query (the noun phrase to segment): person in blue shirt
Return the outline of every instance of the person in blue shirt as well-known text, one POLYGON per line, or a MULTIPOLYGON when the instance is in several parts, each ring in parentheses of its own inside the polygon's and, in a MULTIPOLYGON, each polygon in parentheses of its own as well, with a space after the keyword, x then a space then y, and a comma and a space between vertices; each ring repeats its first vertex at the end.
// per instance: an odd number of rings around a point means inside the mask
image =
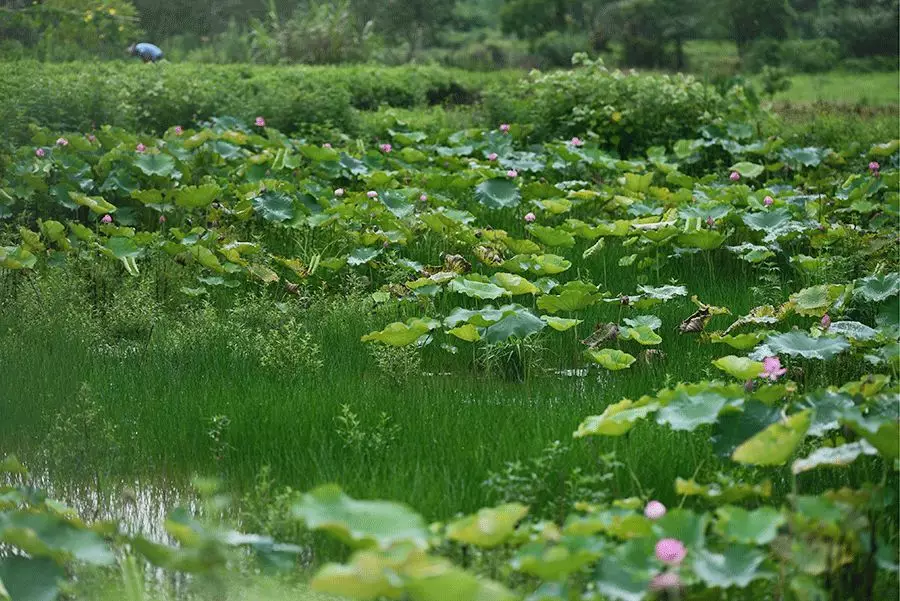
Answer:
POLYGON ((140 43, 131 45, 128 49, 128 51, 131 56, 139 56, 145 63, 152 62, 157 62, 163 58, 163 51, 158 47, 149 43, 140 43))

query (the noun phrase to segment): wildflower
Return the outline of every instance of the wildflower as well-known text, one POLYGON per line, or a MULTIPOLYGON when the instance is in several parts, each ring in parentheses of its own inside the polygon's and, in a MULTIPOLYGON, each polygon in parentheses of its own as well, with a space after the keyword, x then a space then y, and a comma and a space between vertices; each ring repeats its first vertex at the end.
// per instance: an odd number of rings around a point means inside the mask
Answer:
POLYGON ((500 124, 499 129, 499 130, 504 133, 508 133, 510 130, 510 125, 506 123, 500 124))
POLYGON ((35 149, 35 155, 40 158, 43 158, 45 155, 45 150, 42 148, 39 148, 35 149))
POLYGON ((108 213, 101 218, 101 222, 105 224, 110 224, 113 220, 112 218, 108 213))
POLYGON ((493 152, 488 155, 488 160, 491 161, 496 161, 498 157, 497 153, 496 153, 493 152))
POLYGON ((671 565, 677 565, 682 562, 686 555, 687 551, 683 543, 679 540, 671 538, 664 538, 657 543, 655 548, 656 558, 665 563, 671 565))
POLYGON ((673 572, 664 572, 653 577, 649 585, 650 590, 655 591, 660 591, 680 588, 681 582, 677 573, 673 572))
POLYGON ((873 161, 869 163, 868 167, 869 171, 876 175, 877 175, 880 169, 880 165, 877 161, 873 161))
POLYGON ((255 120, 255 125, 258 127, 264 127, 266 126, 266 122, 264 118, 262 116, 258 116, 255 120))
POLYGON ((378 195, 376 191, 368 191, 367 193, 367 197, 370 198, 374 198, 378 195))
POLYGON ((392 150, 392 145, 388 143, 384 143, 379 146, 380 150, 384 153, 390 153, 392 150))
POLYGON ((731 181, 738 181, 741 179, 741 175, 736 171, 731 172, 731 173, 729 177, 731 181))
POLYGON ((165 215, 160 215, 159 220, 158 220, 160 224, 162 224, 166 223, 167 219, 165 215))
POLYGON ((763 360, 764 370, 760 377, 774 381, 787 372, 786 368, 782 368, 779 357, 775 356, 776 357, 767 357, 763 360))
POLYGON ((524 216, 524 220, 529 223, 531 223, 535 221, 536 220, 536 216, 533 212, 529 212, 524 216))
POLYGON ((579 138, 577 137, 573 137, 570 142, 573 146, 579 147, 583 146, 584 142, 579 138))
POLYGON ((327 143, 323 143, 322 147, 327 149, 331 149, 332 147, 332 145, 330 143, 326 142, 327 143))
POLYGON ((338 188, 334 190, 334 196, 339 197, 343 196, 345 191, 344 190, 343 188, 338 188))
POLYGON ((821 319, 820 323, 822 328, 827 330, 830 326, 832 322, 832 320, 830 316, 826 313, 821 319))
POLYGON ((174 127, 174 133, 179 136, 181 136, 182 135, 184 131, 182 127, 182 126, 179 125, 174 127))
POLYGON ((144 153, 146 150, 146 146, 142 143, 138 143, 136 147, 136 152, 140 153, 144 153))
POLYGON ((57 139, 56 144, 61 147, 65 147, 69 144, 68 140, 64 137, 61 137, 57 139))
POLYGON ((770 196, 768 196, 768 195, 764 197, 763 202, 765 206, 770 206, 774 203, 774 199, 770 196))
POLYGON ((511 169, 507 171, 506 175, 510 178, 516 178, 518 175, 517 171, 512 169, 511 169))
POLYGON ((660 502, 652 499, 646 506, 644 510, 644 515, 651 520, 656 520, 662 518, 666 513, 666 507, 660 502))
POLYGON ((429 199, 428 198, 427 194, 424 193, 420 195, 419 199, 421 202, 425 202, 429 199))

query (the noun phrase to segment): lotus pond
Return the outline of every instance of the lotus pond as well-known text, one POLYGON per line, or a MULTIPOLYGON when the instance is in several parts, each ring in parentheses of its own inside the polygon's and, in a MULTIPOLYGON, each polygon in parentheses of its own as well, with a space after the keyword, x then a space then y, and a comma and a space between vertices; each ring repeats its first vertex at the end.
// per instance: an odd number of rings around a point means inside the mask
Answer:
POLYGON ((415 131, 398 120, 383 140, 299 140, 267 126, 263 115, 254 124, 224 117, 151 136, 106 126, 86 134, 33 128, 31 145, 17 148, 0 163, 0 454, 6 479, 0 483, 0 599, 386 599, 421 601, 715 599, 897 599, 900 326, 898 243, 900 139, 862 148, 797 147, 747 121, 710 120, 695 136, 621 158, 590 136, 536 144, 520 124, 459 131, 415 131))

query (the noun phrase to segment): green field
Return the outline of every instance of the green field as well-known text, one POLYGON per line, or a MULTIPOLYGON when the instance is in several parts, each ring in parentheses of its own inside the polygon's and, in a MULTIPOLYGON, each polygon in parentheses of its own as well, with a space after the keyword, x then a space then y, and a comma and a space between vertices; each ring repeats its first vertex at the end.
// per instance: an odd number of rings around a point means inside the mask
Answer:
MULTIPOLYGON (((492 86, 462 73, 433 70, 406 96, 400 83, 415 72, 383 70, 384 86, 360 68, 337 68, 336 105, 318 88, 329 70, 220 68, 202 79, 195 65, 162 72, 128 71, 117 81, 132 90, 147 85, 152 104, 121 107, 105 96, 68 112, 52 98, 4 111, 31 125, 0 145, 0 456, 17 455, 0 466, 0 542, 20 555, 0 554, 0 581, 13 601, 57 598, 57 579, 70 579, 71 599, 338 599, 407 599, 414 601, 732 599, 896 598, 898 387, 900 373, 897 242, 899 142, 888 117, 796 109, 788 121, 745 102, 742 89, 719 90, 688 79, 658 75, 622 76, 596 67, 525 78, 517 85, 492 86), (462 105, 429 107, 428 95, 461 83, 485 89, 462 105), (273 96, 279 76, 312 83, 296 95, 273 96), (158 85, 182 74, 198 77, 184 97, 158 85), (83 523, 30 486, 42 486, 80 512, 83 523), (206 99, 199 122, 190 121, 193 99, 206 99), (219 98, 214 81, 230 81, 230 97, 219 98), (652 499, 669 508, 664 518, 650 512, 652 499), (104 114, 114 126, 86 125, 104 114)), ((78 82, 76 75, 28 63, 15 76, 78 82)), ((882 74, 855 78, 857 91, 891 84, 882 74)), ((84 81, 103 80, 105 70, 84 66, 84 81)), ((82 82, 65 93, 88 99, 92 87, 82 82)))
POLYGON ((888 106, 896 108, 900 102, 900 75, 896 73, 853 73, 836 71, 822 74, 798 74, 790 77, 791 87, 786 91, 776 94, 775 98, 777 102, 808 103, 822 102, 881 107, 888 106))

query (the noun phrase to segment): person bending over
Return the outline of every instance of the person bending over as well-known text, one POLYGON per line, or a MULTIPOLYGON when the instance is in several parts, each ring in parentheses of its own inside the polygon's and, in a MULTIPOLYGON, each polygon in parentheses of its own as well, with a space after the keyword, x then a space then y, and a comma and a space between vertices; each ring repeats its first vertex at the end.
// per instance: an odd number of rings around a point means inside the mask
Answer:
POLYGON ((132 44, 128 49, 129 55, 140 57, 144 63, 157 62, 163 58, 163 53, 161 49, 155 45, 148 43, 140 43, 136 44, 132 44))

